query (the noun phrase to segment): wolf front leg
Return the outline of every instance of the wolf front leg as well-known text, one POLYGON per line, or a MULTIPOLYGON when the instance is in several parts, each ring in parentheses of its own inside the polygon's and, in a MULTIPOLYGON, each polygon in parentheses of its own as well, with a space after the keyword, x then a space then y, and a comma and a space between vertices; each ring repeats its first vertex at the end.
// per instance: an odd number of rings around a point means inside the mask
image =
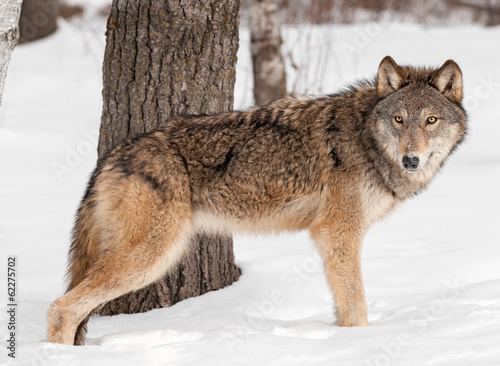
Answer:
POLYGON ((345 221, 325 222, 311 229, 311 235, 314 240, 323 259, 327 280, 334 297, 338 324, 345 327, 354 326, 368 326, 367 315, 367 308, 361 272, 360 254, 364 232, 353 217, 345 221))

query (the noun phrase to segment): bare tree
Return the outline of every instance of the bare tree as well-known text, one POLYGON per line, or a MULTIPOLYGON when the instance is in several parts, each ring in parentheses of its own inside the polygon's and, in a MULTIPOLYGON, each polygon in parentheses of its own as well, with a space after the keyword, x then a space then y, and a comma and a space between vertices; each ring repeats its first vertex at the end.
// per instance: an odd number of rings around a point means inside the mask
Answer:
POLYGON ((262 105, 272 100, 282 97, 286 95, 286 75, 281 50, 282 39, 280 32, 279 11, 278 0, 250 0, 250 21, 251 43, 251 50, 253 66, 254 84, 254 97, 256 105, 262 105))
POLYGON ((0 107, 1 105, 5 81, 8 67, 10 60, 11 54, 19 39, 19 32, 18 25, 22 0, 2 0, 0 3, 0 107))
MULTIPOLYGON (((229 0, 185 0, 180 2, 172 0, 159 1, 151 0, 114 0, 108 20, 106 45, 103 70, 103 109, 98 151, 100 159, 113 147, 128 137, 148 131, 168 122, 169 117, 181 114, 217 113, 232 110, 239 21, 239 1, 229 0)), ((232 246, 232 238, 227 236, 210 236, 198 234, 193 240, 192 248, 177 269, 158 282, 138 291, 123 296, 107 304, 100 312, 104 315, 142 312, 152 309, 171 305, 181 300, 229 285, 239 278, 240 271, 235 264, 232 246)))

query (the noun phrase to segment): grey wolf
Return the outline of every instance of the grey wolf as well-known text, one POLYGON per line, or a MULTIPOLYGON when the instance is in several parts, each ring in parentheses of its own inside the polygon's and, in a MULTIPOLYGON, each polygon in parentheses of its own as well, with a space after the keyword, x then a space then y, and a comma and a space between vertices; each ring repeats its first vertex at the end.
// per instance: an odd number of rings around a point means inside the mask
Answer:
POLYGON ((383 218, 402 202, 425 188, 466 134, 466 115, 462 105, 462 73, 454 61, 448 60, 439 68, 400 67, 389 55, 381 61, 376 78, 359 82, 339 93, 320 98, 284 98, 253 109, 208 116, 187 116, 174 118, 157 130, 127 140, 115 147, 98 165, 91 178, 77 214, 68 269, 69 284, 67 292, 53 303, 48 312, 48 341, 65 344, 82 344, 89 314, 114 298, 152 283, 173 267, 188 247, 189 238, 197 231, 216 232, 264 232, 288 230, 309 230, 323 261, 327 280, 335 300, 337 321, 340 326, 367 326, 367 308, 361 274, 360 253, 364 235, 372 223, 383 218))

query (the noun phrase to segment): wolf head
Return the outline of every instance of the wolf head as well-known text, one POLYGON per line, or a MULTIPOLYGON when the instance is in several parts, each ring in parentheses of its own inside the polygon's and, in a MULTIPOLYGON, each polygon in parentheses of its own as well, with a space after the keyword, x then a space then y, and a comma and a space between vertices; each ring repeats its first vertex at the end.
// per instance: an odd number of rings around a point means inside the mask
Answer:
POLYGON ((457 64, 451 60, 446 61, 439 69, 433 69, 406 67, 399 67, 391 57, 387 56, 382 61, 379 67, 376 85, 379 100, 374 108, 372 116, 375 120, 375 134, 378 143, 403 172, 412 176, 407 178, 426 181, 435 174, 446 158, 464 137, 466 130, 466 116, 461 104, 463 88, 462 83, 462 74, 457 64))

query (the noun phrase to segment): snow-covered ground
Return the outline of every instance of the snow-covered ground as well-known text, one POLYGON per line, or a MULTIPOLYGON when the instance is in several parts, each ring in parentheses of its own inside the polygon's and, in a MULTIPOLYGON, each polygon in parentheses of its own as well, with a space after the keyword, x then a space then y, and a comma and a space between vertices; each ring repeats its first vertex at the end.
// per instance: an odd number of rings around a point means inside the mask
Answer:
MULTIPOLYGON (((0 364, 14 365, 296 365, 500 365, 500 28, 434 28, 393 24, 365 24, 344 26, 287 28, 283 30, 289 89, 297 93, 331 93, 355 79, 374 75, 381 59, 389 53, 399 64, 440 65, 450 57, 462 67, 465 86, 465 103, 470 115, 470 133, 467 140, 453 156, 428 190, 403 206, 395 214, 373 227, 365 239, 362 263, 371 327, 341 328, 334 325, 333 304, 318 257, 306 232, 268 237, 235 237, 235 256, 244 273, 238 282, 225 289, 181 302, 172 307, 142 314, 95 318, 90 322, 87 347, 72 347, 46 343, 46 311, 50 303, 63 292, 63 276, 74 213, 96 159, 95 149, 101 110, 101 66, 104 44, 104 21, 79 26, 62 22, 59 32, 45 40, 17 47, 12 57, 0 119, 0 239, 1 257, 0 305, 2 342, 0 364), (16 255, 18 276, 17 359, 6 357, 6 276, 8 255, 16 255)), ((237 109, 252 104, 248 32, 242 29, 235 100, 237 109)))

